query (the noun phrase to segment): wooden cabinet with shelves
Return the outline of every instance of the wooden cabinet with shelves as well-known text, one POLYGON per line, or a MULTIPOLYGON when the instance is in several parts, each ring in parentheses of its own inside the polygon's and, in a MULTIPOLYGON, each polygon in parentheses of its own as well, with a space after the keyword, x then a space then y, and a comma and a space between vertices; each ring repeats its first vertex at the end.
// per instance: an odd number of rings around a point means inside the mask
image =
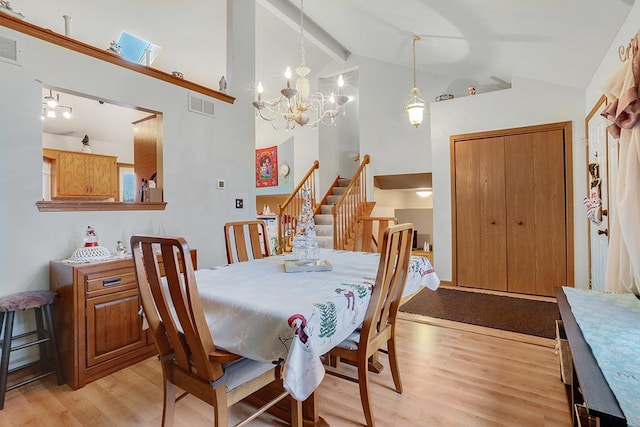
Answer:
MULTIPOLYGON (((150 334, 142 328, 142 318, 139 314, 141 306, 132 258, 126 258, 101 262, 78 264, 55 261, 50 262, 50 288, 58 293, 59 297, 54 307, 54 316, 58 338, 58 344, 66 382, 74 389, 80 388, 90 382, 138 362, 156 353, 156 349, 150 334)), ((191 254, 195 269, 197 267, 197 252, 192 249, 191 254)))
POLYGON ((52 199, 70 198, 107 199, 116 199, 118 184, 117 157, 77 152, 48 149, 43 149, 43 156, 52 162, 52 199))

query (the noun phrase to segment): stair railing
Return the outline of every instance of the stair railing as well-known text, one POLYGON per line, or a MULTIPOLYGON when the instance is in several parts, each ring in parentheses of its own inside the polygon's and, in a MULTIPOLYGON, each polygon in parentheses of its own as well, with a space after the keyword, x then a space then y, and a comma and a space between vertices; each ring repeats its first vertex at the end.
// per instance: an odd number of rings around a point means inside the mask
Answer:
POLYGON ((290 252, 292 249, 292 241, 296 231, 297 222, 301 211, 304 200, 304 191, 307 187, 310 191, 312 210, 315 212, 317 208, 316 193, 316 177, 314 172, 319 168, 319 161, 315 160, 312 166, 300 181, 283 204, 278 206, 278 244, 277 253, 290 252))
POLYGON ((367 201, 366 190, 366 166, 370 161, 370 155, 365 155, 357 171, 340 199, 334 206, 332 210, 334 221, 334 249, 345 249, 348 241, 355 235, 355 225, 358 218, 362 215, 366 208, 367 201))

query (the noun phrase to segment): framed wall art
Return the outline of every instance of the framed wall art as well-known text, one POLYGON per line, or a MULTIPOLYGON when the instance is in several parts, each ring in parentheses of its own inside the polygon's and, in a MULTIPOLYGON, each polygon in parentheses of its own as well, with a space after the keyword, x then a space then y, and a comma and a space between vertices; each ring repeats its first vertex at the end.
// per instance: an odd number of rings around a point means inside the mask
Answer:
POLYGON ((255 157, 256 173, 256 188, 270 187, 278 185, 278 171, 277 146, 267 148, 257 149, 255 157))

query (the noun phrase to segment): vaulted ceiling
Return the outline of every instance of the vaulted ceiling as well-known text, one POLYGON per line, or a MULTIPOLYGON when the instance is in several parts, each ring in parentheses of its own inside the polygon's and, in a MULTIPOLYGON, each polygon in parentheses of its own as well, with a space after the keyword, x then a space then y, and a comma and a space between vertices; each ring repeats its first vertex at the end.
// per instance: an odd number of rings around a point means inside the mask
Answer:
MULTIPOLYGON (((312 31, 315 23, 349 53, 411 68, 411 39, 414 34, 422 37, 415 47, 419 73, 433 73, 447 78, 448 86, 437 89, 439 93, 460 91, 470 85, 476 85, 480 91, 495 90, 509 85, 514 75, 581 89, 585 89, 635 0, 448 0, 306 0, 303 7, 306 15, 305 31, 313 34, 305 42, 307 62, 314 71, 320 71, 325 63, 340 56, 326 46, 315 41, 323 36, 312 31)), ((25 15, 27 21, 63 34, 65 14, 72 17, 71 36, 93 45, 108 47, 110 42, 117 39, 122 31, 127 31, 161 46, 162 50, 153 66, 167 72, 182 71, 187 79, 215 88, 220 77, 226 73, 226 20, 227 2, 223 0, 112 0, 108 2, 88 2, 84 0, 13 0, 13 9, 25 15)), ((300 58, 298 18, 295 12, 300 0, 256 0, 256 79, 277 82, 286 65, 298 65, 300 58)), ((255 82, 236 82, 237 87, 228 90, 251 90, 255 82)))

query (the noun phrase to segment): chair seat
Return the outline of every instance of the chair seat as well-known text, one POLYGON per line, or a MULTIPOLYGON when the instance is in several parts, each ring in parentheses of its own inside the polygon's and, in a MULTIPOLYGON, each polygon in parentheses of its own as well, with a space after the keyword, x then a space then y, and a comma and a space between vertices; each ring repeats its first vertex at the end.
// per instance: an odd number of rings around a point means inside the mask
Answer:
POLYGON ((261 362, 245 358, 226 364, 223 364, 225 371, 224 377, 226 381, 226 390, 228 392, 271 370, 275 366, 271 363, 261 362))
POLYGON ((361 328, 358 328, 353 332, 344 340, 337 345, 337 347, 349 350, 357 350, 360 339, 361 328))
POLYGON ((9 295, 0 298, 0 312, 7 312, 19 310, 23 310, 40 307, 44 305, 53 304, 57 294, 55 292, 42 290, 35 290, 33 291, 27 291, 9 295))

